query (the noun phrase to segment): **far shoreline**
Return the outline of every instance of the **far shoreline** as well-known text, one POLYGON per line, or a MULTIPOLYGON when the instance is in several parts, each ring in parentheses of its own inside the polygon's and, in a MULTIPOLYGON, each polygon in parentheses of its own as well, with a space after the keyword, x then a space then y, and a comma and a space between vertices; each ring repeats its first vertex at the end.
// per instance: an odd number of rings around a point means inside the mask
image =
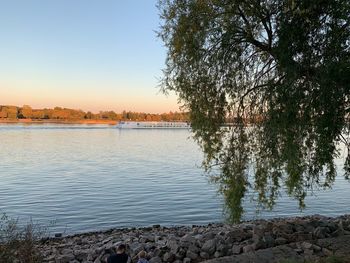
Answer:
POLYGON ((58 120, 48 119, 41 119, 37 120, 29 119, 0 119, 0 124, 98 124, 115 125, 119 122, 115 120, 108 120, 92 119, 72 120, 64 120, 56 119, 58 120))

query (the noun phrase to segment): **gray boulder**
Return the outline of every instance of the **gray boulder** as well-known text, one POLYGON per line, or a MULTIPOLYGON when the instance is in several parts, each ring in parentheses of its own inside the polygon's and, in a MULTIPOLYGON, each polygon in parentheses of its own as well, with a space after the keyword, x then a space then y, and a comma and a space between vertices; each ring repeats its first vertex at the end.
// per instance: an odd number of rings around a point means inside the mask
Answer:
POLYGON ((166 262, 173 262, 175 259, 175 254, 174 254, 171 252, 166 252, 163 256, 163 261, 166 262))
POLYGON ((152 257, 149 261, 149 263, 162 263, 162 259, 160 257, 156 256, 157 257, 152 257))
POLYGON ((216 249, 217 240, 215 239, 212 239, 208 240, 204 243, 202 247, 202 251, 206 252, 210 255, 213 255, 215 253, 216 249))
POLYGON ((188 250, 186 254, 186 258, 190 258, 192 260, 196 260, 198 258, 198 254, 193 252, 194 251, 188 250))

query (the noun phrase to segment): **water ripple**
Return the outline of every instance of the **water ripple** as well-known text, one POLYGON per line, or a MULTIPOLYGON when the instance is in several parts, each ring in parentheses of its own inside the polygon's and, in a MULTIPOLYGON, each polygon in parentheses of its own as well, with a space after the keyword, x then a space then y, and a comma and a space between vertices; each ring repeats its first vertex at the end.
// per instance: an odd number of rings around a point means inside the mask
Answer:
MULTIPOLYGON (((214 185, 209 184, 207 178, 199 167, 202 155, 197 146, 189 137, 189 132, 184 130, 119 130, 107 125, 92 126, 86 125, 42 125, 0 125, 0 181, 0 211, 4 211, 23 220, 31 218, 36 221, 46 223, 51 220, 56 220, 55 231, 77 232, 127 226, 144 226, 154 224, 171 225, 202 224, 223 220, 222 211, 223 205, 214 185)), ((308 208, 303 213, 317 213, 335 215, 349 212, 350 195, 349 194, 350 184, 339 177, 332 190, 318 192, 316 196, 307 197, 308 208)), ((255 214, 255 205, 248 197, 244 204, 247 218, 301 215, 296 201, 283 195, 274 210, 268 213, 255 214)))

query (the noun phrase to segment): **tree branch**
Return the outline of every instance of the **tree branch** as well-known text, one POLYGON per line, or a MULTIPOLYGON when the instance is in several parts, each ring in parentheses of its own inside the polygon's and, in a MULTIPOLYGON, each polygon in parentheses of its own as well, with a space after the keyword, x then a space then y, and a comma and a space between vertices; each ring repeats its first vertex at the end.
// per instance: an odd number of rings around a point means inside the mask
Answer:
POLYGON ((270 36, 269 39, 269 44, 264 43, 259 41, 255 39, 253 35, 252 28, 249 21, 240 7, 238 5, 238 9, 240 17, 242 18, 248 30, 245 31, 246 35, 246 41, 250 43, 262 50, 268 53, 272 56, 274 57, 273 53, 272 52, 272 32, 268 34, 271 34, 271 45, 270 42, 270 36))

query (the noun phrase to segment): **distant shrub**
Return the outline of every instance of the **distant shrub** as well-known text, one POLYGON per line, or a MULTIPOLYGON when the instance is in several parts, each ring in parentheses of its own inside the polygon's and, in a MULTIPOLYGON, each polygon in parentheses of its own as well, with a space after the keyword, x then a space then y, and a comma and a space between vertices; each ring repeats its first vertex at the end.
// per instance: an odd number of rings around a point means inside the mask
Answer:
POLYGON ((0 218, 0 262, 13 263, 37 263, 42 262, 42 256, 40 252, 36 247, 36 243, 41 239, 47 234, 47 229, 39 226, 35 224, 31 221, 24 226, 20 226, 17 219, 10 218, 6 214, 2 214, 0 218))

